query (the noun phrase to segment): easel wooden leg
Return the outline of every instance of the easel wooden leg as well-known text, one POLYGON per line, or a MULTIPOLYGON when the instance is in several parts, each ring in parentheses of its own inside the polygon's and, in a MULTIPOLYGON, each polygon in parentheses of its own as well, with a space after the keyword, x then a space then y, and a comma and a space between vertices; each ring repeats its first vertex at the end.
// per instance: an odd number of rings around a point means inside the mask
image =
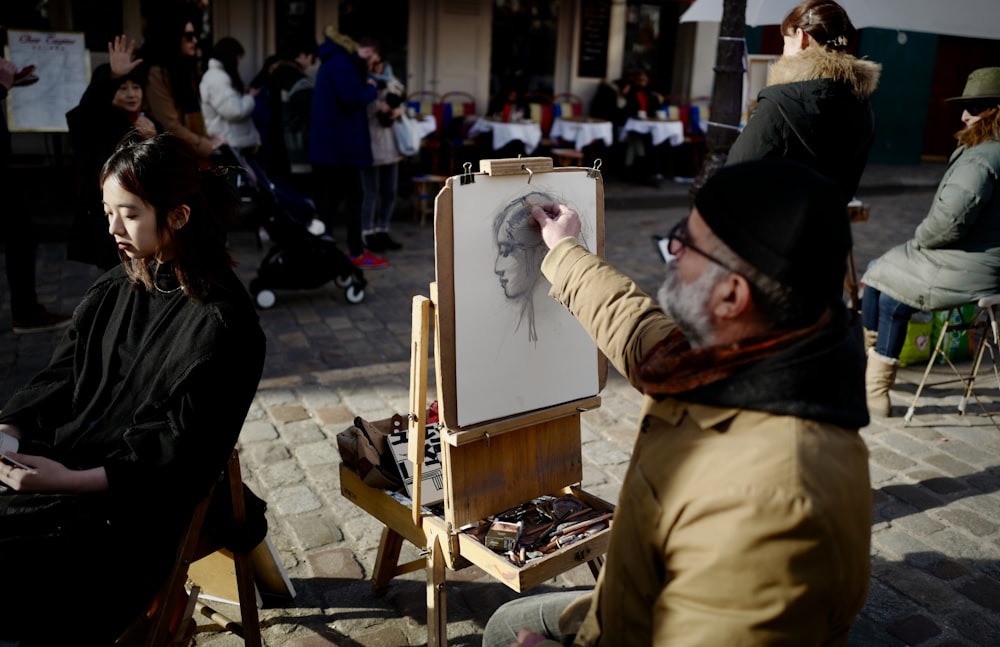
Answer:
POLYGON ((395 574, 404 537, 386 526, 383 529, 374 568, 372 587, 373 595, 379 597, 385 593, 391 580, 395 574))
POLYGON ((588 567, 589 567, 596 581, 597 577, 598 578, 600 571, 604 564, 604 560, 603 556, 599 556, 587 562, 588 567))
POLYGON ((447 643, 447 621, 445 579, 445 572, 446 566, 439 538, 434 536, 428 557, 427 576, 427 609, 428 647, 445 647, 447 643))

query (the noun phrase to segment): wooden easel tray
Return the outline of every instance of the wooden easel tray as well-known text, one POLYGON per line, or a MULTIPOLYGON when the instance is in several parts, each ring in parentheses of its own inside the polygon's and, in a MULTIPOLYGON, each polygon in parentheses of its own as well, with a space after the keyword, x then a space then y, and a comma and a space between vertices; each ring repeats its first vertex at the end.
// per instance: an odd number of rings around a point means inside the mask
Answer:
MULTIPOLYGON (((385 524, 388 528, 419 548, 426 548, 428 535, 438 534, 449 539, 441 544, 453 547, 445 555, 449 569, 458 570, 472 563, 516 592, 523 592, 581 564, 595 562, 606 552, 610 533, 608 528, 519 567, 505 557, 487 548, 475 538, 461 532, 449 533, 447 524, 443 518, 427 515, 422 516, 423 528, 413 525, 411 509, 382 490, 366 486, 357 474, 343 463, 340 469, 341 491, 345 497, 385 524)), ((613 505, 576 487, 567 487, 556 495, 572 494, 595 509, 613 511, 613 505)), ((593 571, 597 570, 596 564, 590 564, 593 571)), ((380 565, 391 569, 396 565, 380 565)))

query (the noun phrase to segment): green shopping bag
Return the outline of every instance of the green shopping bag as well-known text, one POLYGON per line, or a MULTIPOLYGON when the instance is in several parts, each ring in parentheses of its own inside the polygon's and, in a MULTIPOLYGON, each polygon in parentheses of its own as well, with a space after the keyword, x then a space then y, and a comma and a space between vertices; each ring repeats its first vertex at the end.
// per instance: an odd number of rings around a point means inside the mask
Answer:
MULTIPOLYGON (((937 364, 946 364, 945 355, 954 362, 970 359, 973 341, 971 331, 967 330, 948 332, 943 344, 943 354, 936 359, 937 364)), ((933 313, 933 323, 931 343, 935 344, 946 322, 957 324, 970 322, 975 315, 976 305, 971 303, 960 307, 937 311, 933 313)))
POLYGON ((913 314, 907 326, 906 337, 899 358, 900 366, 904 366, 925 363, 929 360, 934 341, 932 337, 934 323, 930 313, 918 312, 913 314))

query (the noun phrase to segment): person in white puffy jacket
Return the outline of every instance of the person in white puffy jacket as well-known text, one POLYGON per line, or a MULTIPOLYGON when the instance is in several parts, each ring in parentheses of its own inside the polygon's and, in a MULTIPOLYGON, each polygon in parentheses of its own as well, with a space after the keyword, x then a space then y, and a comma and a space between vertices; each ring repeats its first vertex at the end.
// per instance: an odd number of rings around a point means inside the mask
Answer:
POLYGON ((261 143, 261 139, 252 119, 255 103, 255 96, 260 91, 256 88, 246 89, 238 71, 238 63, 246 51, 235 38, 223 37, 214 45, 207 69, 203 75, 199 87, 204 117, 208 134, 222 136, 231 147, 244 153, 253 153, 261 143))

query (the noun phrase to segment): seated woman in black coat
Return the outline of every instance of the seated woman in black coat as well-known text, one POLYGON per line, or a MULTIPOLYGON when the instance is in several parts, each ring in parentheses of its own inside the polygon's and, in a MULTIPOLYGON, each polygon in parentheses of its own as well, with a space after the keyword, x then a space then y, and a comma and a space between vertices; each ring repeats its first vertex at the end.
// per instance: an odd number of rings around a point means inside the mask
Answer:
POLYGON ((102 166, 125 135, 133 129, 146 139, 163 130, 142 112, 145 75, 141 59, 132 60, 135 42, 128 44, 126 36, 116 36, 113 42, 108 44, 109 63, 100 65, 94 70, 91 81, 79 104, 66 114, 71 144, 76 161, 80 191, 80 203, 69 237, 67 255, 70 259, 95 265, 105 270, 119 264, 119 257, 112 238, 107 233, 107 222, 101 202, 101 191, 98 178, 102 166))
POLYGON ((0 587, 0 640, 20 640, 22 645, 108 644, 147 606, 172 565, 179 539, 194 507, 220 475, 237 440, 262 372, 266 343, 248 293, 234 273, 225 242, 221 216, 238 203, 225 179, 210 171, 200 171, 188 148, 176 137, 166 134, 121 146, 104 165, 100 177, 109 230, 125 260, 90 286, 48 365, 2 407, 0 430, 20 443, 11 457, 29 469, 4 461, 0 466, 0 549, 9 586, 0 587), (50 609, 58 607, 59 622, 51 622, 50 609))

